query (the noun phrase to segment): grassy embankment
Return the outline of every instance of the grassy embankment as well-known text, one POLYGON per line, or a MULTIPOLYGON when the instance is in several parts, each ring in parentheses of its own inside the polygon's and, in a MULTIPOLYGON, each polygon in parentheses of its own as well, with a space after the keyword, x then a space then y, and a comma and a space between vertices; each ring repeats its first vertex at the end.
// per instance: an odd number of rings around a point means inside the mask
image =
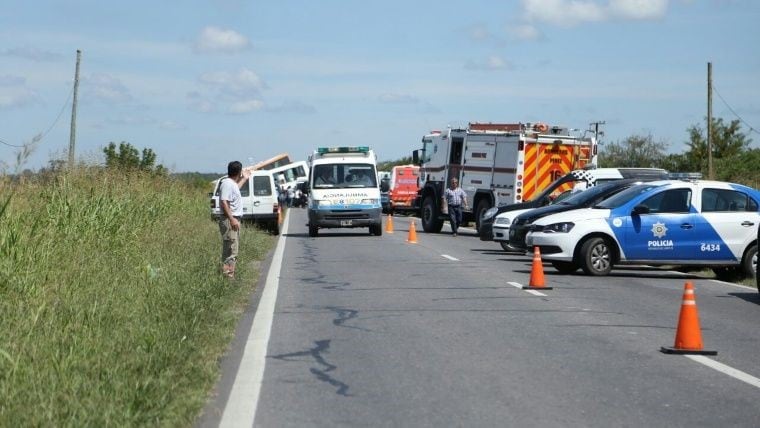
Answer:
POLYGON ((239 279, 229 282, 219 275, 220 239, 217 224, 209 220, 206 193, 175 180, 85 168, 34 182, 12 183, 0 176, 0 405, 0 426, 192 426, 218 374, 218 362, 233 334, 234 328, 258 275, 258 263, 272 246, 274 238, 252 228, 243 230, 239 279))

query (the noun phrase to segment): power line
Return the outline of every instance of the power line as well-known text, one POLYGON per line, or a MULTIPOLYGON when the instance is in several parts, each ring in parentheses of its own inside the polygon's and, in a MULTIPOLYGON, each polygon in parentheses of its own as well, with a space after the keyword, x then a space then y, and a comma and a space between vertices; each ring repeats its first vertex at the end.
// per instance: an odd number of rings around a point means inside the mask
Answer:
MULTIPOLYGON (((39 138, 35 142, 43 141, 41 140, 53 129, 60 119, 63 113, 68 106, 74 91, 73 86, 68 95, 66 100, 63 104, 57 116, 52 124, 48 127, 46 131, 41 134, 39 138)), ((0 143, 10 147, 21 148, 25 146, 24 144, 18 145, 12 144, 0 139, 0 143)))
POLYGON ((759 131, 753 127, 748 123, 740 116, 736 113, 733 109, 725 100, 717 90, 713 84, 712 90, 718 95, 718 96, 728 109, 744 124, 749 128, 749 131, 754 132, 760 134, 760 131, 759 131))

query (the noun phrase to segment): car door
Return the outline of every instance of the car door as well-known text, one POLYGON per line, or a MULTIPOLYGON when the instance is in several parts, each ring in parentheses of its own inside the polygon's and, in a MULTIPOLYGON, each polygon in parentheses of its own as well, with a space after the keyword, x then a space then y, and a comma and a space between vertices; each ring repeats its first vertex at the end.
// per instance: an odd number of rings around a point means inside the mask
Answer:
POLYGON ((760 220, 757 202, 745 193, 734 189, 714 188, 704 188, 701 193, 701 215, 697 217, 696 232, 699 239, 698 255, 701 260, 741 260, 745 249, 755 238, 755 230, 760 220))
POLYGON ((266 215, 271 215, 273 211, 273 204, 275 198, 272 185, 272 177, 268 174, 257 174, 250 177, 249 180, 252 183, 250 191, 250 196, 251 200, 250 207, 250 213, 255 217, 266 215))
POLYGON ((696 245, 695 236, 695 215, 691 209, 691 199, 692 193, 690 188, 664 189, 650 195, 636 205, 638 213, 632 212, 630 217, 625 223, 625 232, 624 251, 627 260, 690 260, 694 258, 696 245))

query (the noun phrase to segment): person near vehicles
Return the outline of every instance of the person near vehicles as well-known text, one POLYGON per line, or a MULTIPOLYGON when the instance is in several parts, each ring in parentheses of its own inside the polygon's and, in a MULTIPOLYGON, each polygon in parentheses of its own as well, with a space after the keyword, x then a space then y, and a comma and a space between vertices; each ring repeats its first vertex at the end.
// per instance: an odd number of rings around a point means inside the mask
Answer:
POLYGON ((292 186, 288 186, 286 192, 287 192, 286 201, 287 207, 292 207, 295 194, 293 189, 292 186))
POLYGON ((315 184, 335 184, 335 181, 332 175, 332 171, 330 167, 324 166, 319 169, 319 174, 315 180, 315 184))
POLYGON ((361 185, 366 186, 370 186, 373 184, 372 181, 367 172, 367 170, 361 169, 359 169, 356 174, 356 178, 353 184, 361 185))
POLYGON ((241 221, 243 210, 242 198, 240 189, 246 182, 248 178, 248 173, 242 171, 242 163, 238 161, 233 161, 228 164, 228 173, 220 185, 220 205, 222 209, 222 215, 219 219, 219 227, 222 238, 222 271, 225 276, 232 279, 234 277, 239 248, 239 241, 241 221))
POLYGON ((450 180, 450 187, 445 190, 443 196, 443 202, 448 205, 448 212, 453 236, 457 236, 458 229, 462 222, 462 208, 468 208, 466 194, 458 185, 458 180, 454 178, 450 180))

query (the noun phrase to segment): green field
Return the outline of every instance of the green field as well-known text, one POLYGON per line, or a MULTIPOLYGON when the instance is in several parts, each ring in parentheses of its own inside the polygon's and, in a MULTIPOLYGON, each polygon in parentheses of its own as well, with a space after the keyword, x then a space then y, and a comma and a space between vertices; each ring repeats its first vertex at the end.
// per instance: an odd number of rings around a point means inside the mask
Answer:
POLYGON ((0 176, 0 385, 0 426, 192 426, 219 374, 219 361, 232 337, 237 322, 258 277, 258 262, 266 256, 275 239, 253 228, 243 229, 238 279, 228 282, 219 273, 220 239, 217 224, 209 219, 207 191, 178 180, 134 172, 125 174, 100 168, 82 168, 69 172, 14 180, 0 176))

